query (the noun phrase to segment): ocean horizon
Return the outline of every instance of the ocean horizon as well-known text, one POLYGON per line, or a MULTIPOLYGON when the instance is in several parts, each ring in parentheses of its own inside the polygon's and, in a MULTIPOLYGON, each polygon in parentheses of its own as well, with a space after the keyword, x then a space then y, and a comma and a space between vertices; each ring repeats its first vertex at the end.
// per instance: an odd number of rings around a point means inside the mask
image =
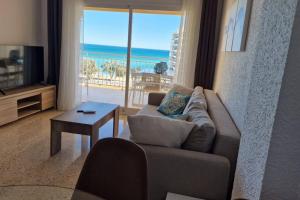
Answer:
MULTIPOLYGON (((111 47, 120 48, 127 49, 127 47, 125 46, 120 46, 110 45, 98 44, 82 43, 80 44, 83 45, 87 47, 97 46, 100 47, 98 46, 107 47, 111 47)), ((147 50, 161 51, 165 52, 169 52, 169 50, 163 49, 154 49, 148 48, 136 47, 132 47, 132 49, 147 50)))
MULTIPOLYGON (((95 60, 97 67, 100 69, 105 62, 109 62, 114 61, 122 65, 126 66, 127 54, 127 47, 112 46, 95 44, 82 44, 83 51, 82 55, 84 59, 90 59, 95 60)), ((161 62, 165 62, 169 65, 169 57, 170 51, 166 50, 153 49, 139 48, 131 48, 131 65, 130 65, 132 69, 136 68, 140 68, 142 72, 153 72, 155 64, 161 62)))

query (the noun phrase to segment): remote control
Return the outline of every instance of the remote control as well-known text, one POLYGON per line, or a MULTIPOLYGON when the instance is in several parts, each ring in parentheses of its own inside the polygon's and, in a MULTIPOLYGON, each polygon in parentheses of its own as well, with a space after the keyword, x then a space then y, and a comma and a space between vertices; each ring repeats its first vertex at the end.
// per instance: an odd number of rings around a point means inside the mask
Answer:
POLYGON ((82 112, 85 114, 95 114, 97 112, 95 111, 87 111, 89 110, 82 112))

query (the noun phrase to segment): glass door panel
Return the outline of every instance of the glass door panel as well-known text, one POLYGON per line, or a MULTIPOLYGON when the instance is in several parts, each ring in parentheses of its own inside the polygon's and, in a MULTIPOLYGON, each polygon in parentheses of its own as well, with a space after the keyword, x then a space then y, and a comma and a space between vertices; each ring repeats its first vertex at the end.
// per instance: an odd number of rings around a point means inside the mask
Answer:
POLYGON ((132 42, 130 62, 130 71, 128 107, 140 107, 145 104, 147 104, 149 92, 164 92, 169 89, 173 81, 175 73, 176 57, 178 42, 178 32, 180 25, 181 17, 177 15, 163 14, 151 14, 151 10, 143 13, 139 13, 133 12, 132 33, 132 42))
POLYGON ((96 9, 98 10, 84 10, 84 41, 82 55, 83 56, 81 73, 82 95, 82 101, 91 101, 120 104, 123 108, 125 104, 126 66, 127 60, 127 51, 128 29, 129 15, 128 10, 112 11, 102 10, 96 9))
POLYGON ((82 56, 81 85, 83 86, 82 93, 82 97, 83 101, 94 101, 118 104, 126 108, 125 113, 132 113, 135 109, 140 107, 147 103, 149 92, 164 92, 168 91, 174 79, 175 73, 177 51, 179 36, 178 31, 180 27, 181 16, 160 11, 155 13, 154 11, 125 9, 121 10, 110 10, 98 8, 93 10, 88 9, 84 11, 83 33, 84 37, 82 56))

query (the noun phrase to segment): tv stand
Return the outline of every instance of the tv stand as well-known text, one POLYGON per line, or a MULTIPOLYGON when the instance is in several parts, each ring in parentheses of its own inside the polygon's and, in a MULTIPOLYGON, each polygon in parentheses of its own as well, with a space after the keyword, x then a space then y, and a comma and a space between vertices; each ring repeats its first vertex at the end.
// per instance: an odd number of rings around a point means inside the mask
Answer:
POLYGON ((23 118, 45 110, 55 107, 56 103, 56 87, 52 85, 44 86, 40 85, 32 86, 5 91, 5 95, 0 97, 0 126, 23 118))
POLYGON ((0 93, 4 95, 6 95, 6 93, 2 90, 0 88, 0 93))

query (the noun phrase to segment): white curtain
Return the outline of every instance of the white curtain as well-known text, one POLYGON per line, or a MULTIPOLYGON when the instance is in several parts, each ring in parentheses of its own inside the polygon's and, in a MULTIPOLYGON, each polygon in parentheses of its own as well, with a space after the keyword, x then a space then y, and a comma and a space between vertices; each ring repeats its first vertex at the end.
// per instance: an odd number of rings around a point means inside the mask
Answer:
POLYGON ((81 50, 80 45, 81 21, 83 5, 82 0, 63 0, 62 28, 62 36, 60 70, 59 88, 58 95, 58 110, 68 110, 72 109, 78 105, 81 101, 81 90, 79 77, 81 61, 80 56, 80 52, 81 50))
POLYGON ((176 72, 176 77, 175 79, 176 83, 189 87, 193 87, 194 85, 195 64, 196 64, 197 51, 199 38, 200 25, 202 5, 202 0, 183 0, 182 11, 182 18, 180 30, 180 36, 178 49, 177 53, 176 72))

